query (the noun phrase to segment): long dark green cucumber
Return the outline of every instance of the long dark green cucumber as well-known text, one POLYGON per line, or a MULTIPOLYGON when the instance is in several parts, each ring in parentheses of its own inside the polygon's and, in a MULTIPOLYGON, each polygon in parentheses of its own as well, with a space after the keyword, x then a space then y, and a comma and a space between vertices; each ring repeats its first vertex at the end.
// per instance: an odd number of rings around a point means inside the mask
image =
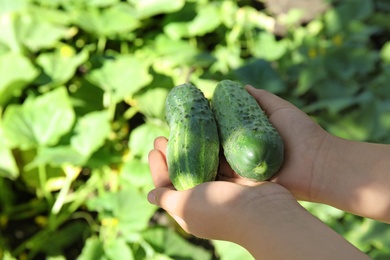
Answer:
POLYGON ((166 118, 170 129, 170 133, 167 150, 167 159, 169 175, 172 183, 177 190, 183 190, 191 188, 201 183, 214 180, 216 176, 219 162, 219 150, 220 146, 218 132, 216 122, 212 111, 209 102, 198 88, 191 84, 183 84, 175 87, 170 91, 166 101, 166 118))
POLYGON ((284 156, 284 147, 282 139, 254 98, 236 82, 228 80, 223 80, 217 86, 213 95, 211 105, 217 121, 220 138, 226 160, 235 172, 243 177, 258 181, 266 180, 272 177, 279 169, 282 164, 284 156))

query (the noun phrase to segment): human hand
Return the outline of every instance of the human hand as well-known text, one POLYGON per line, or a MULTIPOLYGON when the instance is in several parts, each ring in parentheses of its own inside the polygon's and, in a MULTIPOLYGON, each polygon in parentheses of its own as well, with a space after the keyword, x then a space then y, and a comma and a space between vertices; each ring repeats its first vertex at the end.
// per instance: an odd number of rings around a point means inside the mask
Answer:
POLYGON ((315 200, 316 193, 322 177, 318 174, 318 170, 324 162, 323 157, 331 142, 332 137, 307 115, 295 106, 279 97, 264 90, 256 89, 251 86, 246 86, 247 91, 255 98, 283 139, 285 147, 285 159, 283 164, 277 175, 270 180, 287 188, 298 199, 311 201, 315 200))
MULTIPOLYGON (((259 216, 266 216, 265 212, 276 212, 274 205, 280 203, 284 204, 297 203, 292 195, 285 189, 279 185, 272 183, 256 183, 242 178, 237 175, 228 167, 226 162, 222 161, 219 171, 217 179, 222 181, 207 182, 188 190, 180 191, 175 190, 169 178, 168 170, 166 160, 166 153, 167 139, 163 137, 158 137, 154 143, 154 148, 149 155, 149 163, 153 181, 156 188, 149 193, 148 198, 150 202, 159 206, 166 210, 179 224, 186 232, 193 234, 198 237, 212 239, 219 239, 239 242, 239 238, 243 236, 243 230, 252 228, 248 224, 250 218, 259 218, 259 216)), ((275 207, 281 210, 288 210, 290 206, 286 206, 280 207, 275 207)))

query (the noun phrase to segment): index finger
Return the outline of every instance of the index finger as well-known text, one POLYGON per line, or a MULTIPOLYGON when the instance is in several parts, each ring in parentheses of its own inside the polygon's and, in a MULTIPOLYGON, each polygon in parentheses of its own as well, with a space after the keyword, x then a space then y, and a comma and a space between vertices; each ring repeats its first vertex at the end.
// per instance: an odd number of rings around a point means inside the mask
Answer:
POLYGON ((279 110, 284 109, 296 109, 296 107, 289 102, 265 90, 261 89, 257 89, 250 85, 247 85, 245 88, 256 100, 262 109, 270 117, 274 114, 279 110))

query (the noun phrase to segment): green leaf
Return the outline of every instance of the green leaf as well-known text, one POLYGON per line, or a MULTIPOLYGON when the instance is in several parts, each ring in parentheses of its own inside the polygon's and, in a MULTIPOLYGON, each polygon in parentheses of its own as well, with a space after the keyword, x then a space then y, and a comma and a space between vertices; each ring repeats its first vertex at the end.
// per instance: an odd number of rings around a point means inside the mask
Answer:
POLYGON ((8 53, 0 56, 0 75, 2 75, 2 78, 0 82, 0 106, 4 106, 12 97, 16 97, 20 96, 21 92, 29 83, 33 81, 38 74, 37 70, 30 61, 30 60, 23 56, 19 54, 13 53, 8 53), (21 70, 24 73, 20 73, 21 70))
POLYGON ((389 41, 385 43, 382 48, 380 52, 381 58, 385 63, 390 64, 390 41, 389 41))
POLYGON ((168 75, 171 75, 176 67, 181 67, 184 65, 193 66, 196 61, 196 57, 198 54, 198 50, 187 41, 168 38, 165 34, 159 34, 156 38, 152 46, 149 47, 153 53, 157 56, 153 65, 153 67, 157 72, 168 75))
POLYGON ((78 166, 82 166, 87 160, 88 156, 81 154, 71 146, 63 145, 64 146, 46 147, 41 147, 38 151, 37 155, 32 162, 25 166, 28 168, 32 168, 40 166, 38 165, 46 164, 50 165, 54 167, 62 166, 65 164, 69 164, 78 166))
POLYGON ((124 163, 121 169, 120 174, 120 182, 122 187, 135 187, 145 192, 153 189, 153 182, 150 174, 149 165, 146 163, 136 159, 132 159, 124 163))
POLYGON ((274 35, 270 33, 266 32, 261 32, 258 36, 255 41, 254 47, 252 51, 254 56, 258 58, 261 58, 270 61, 275 61, 279 59, 285 54, 287 50, 287 46, 286 41, 282 40, 277 41, 274 35))
POLYGON ((345 1, 340 3, 337 7, 331 8, 325 13, 324 17, 326 26, 329 33, 333 34, 337 33, 341 31, 345 31, 349 24, 349 23, 357 21, 362 20, 368 17, 373 13, 374 9, 374 3, 370 0, 360 0, 356 1, 345 1))
POLYGON ((185 37, 202 36, 208 33, 212 32, 221 24, 221 20, 219 11, 215 4, 210 4, 206 5, 199 5, 197 14, 194 19, 188 22, 173 22, 168 24, 164 27, 164 31, 170 38, 175 39, 179 39, 185 37))
POLYGON ((221 260, 230 260, 243 259, 247 260, 254 259, 254 257, 244 248, 234 243, 226 241, 223 241, 213 240, 213 244, 217 253, 221 260))
POLYGON ((139 157, 142 162, 148 162, 148 155, 149 151, 153 148, 153 143, 155 138, 161 136, 169 137, 169 130, 166 125, 162 126, 151 123, 146 123, 138 127, 133 130, 129 140, 129 144, 130 152, 133 157, 139 157))
POLYGON ((25 45, 27 47, 32 51, 37 51, 43 48, 49 48, 54 47, 57 42, 62 38, 65 38, 68 34, 68 29, 61 25, 56 24, 40 19, 39 14, 32 14, 28 12, 20 12, 22 13, 5 14, 0 21, 0 42, 6 45, 11 50, 15 52, 21 53, 25 45))
POLYGON ((3 126, 4 133, 12 147, 18 147, 22 149, 26 149, 38 146, 48 146, 57 144, 60 138, 70 130, 74 123, 75 115, 65 88, 61 87, 33 99, 29 99, 22 105, 12 105, 8 106, 4 113, 3 126))
POLYGON ((9 13, 18 11, 22 10, 28 6, 28 0, 15 0, 11 1, 7 0, 0 0, 0 16, 6 14, 4 13, 9 13))
POLYGON ((133 254, 129 246, 123 238, 118 238, 111 240, 106 244, 104 246, 104 252, 107 257, 111 260, 122 259, 129 260, 133 260, 134 258, 133 254))
POLYGON ((169 13, 174 12, 179 10, 184 6, 185 2, 184 0, 177 0, 173 1, 169 0, 128 0, 128 2, 132 4, 134 6, 136 15, 137 15, 137 18, 142 19, 153 16, 158 14, 169 13))
POLYGON ((139 27, 139 22, 134 16, 132 8, 126 3, 119 3, 114 5, 107 8, 102 9, 94 8, 89 8, 86 10, 82 9, 78 9, 75 14, 75 22, 84 30, 90 33, 100 36, 108 36, 120 33, 130 32, 139 27))
POLYGON ((146 116, 152 118, 159 118, 164 120, 165 116, 165 101, 169 91, 167 88, 152 88, 143 93, 138 95, 134 98, 135 102, 135 106, 138 110, 140 112, 146 116))
POLYGON ((77 259, 80 260, 90 260, 95 259, 97 260, 104 259, 104 254, 103 243, 98 237, 92 236, 94 237, 89 237, 86 241, 84 246, 80 255, 77 259))
POLYGON ((193 245, 176 233, 173 230, 161 227, 153 227, 155 228, 150 228, 142 233, 144 239, 154 248, 157 253, 161 253, 166 255, 174 259, 184 259, 203 260, 212 259, 211 253, 198 246, 193 245))
POLYGON ((134 234, 132 233, 141 231, 148 227, 149 221, 156 209, 156 207, 150 204, 146 199, 145 195, 141 193, 133 187, 126 187, 126 189, 122 189, 117 192, 107 192, 97 197, 88 200, 87 203, 89 210, 98 211, 101 219, 108 218, 114 218, 118 220, 118 229, 124 236, 134 234))
POLYGON ((148 71, 149 67, 148 63, 130 55, 122 55, 114 60, 106 60, 101 68, 93 70, 87 77, 91 82, 112 95, 115 102, 119 102, 123 100, 127 97, 131 97, 133 95, 143 87, 151 82, 152 78, 148 71))
POLYGON ((74 49, 70 46, 64 45, 57 49, 53 52, 47 53, 43 53, 38 56, 36 60, 37 64, 42 67, 46 78, 40 80, 40 85, 45 84, 57 86, 65 83, 71 79, 74 75, 78 67, 88 59, 88 54, 85 50, 77 54, 76 54, 74 49))
POLYGON ((235 70, 235 74, 238 79, 244 84, 249 84, 257 88, 265 89, 269 91, 274 93, 278 93, 284 91, 286 87, 284 83, 281 79, 277 72, 271 67, 270 63, 266 61, 261 59, 257 59, 235 70))
POLYGON ((17 166, 16 162, 11 149, 7 147, 5 136, 4 137, 2 126, 0 120, 0 177, 3 177, 8 178, 14 180, 19 176, 19 170, 17 166))
POLYGON ((94 152, 103 145, 111 130, 109 115, 107 111, 96 111, 88 114, 79 119, 76 124, 75 129, 75 134, 71 138, 71 146, 81 155, 85 158, 87 158, 94 152))

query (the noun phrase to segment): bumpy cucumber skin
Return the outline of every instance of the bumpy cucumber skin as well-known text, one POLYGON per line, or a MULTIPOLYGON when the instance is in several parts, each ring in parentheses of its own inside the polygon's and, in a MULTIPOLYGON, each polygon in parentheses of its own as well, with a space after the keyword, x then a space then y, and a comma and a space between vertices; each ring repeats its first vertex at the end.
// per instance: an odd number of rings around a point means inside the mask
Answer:
POLYGON ((217 172, 219 160, 219 152, 220 146, 217 125, 212 111, 209 102, 198 88, 191 84, 187 83, 174 87, 170 92, 166 100, 166 117, 170 131, 166 157, 168 166, 169 175, 172 183, 177 190, 186 190, 204 182, 211 181, 215 179, 217 172))
POLYGON ((211 105, 217 121, 220 139, 224 152, 227 161, 234 171, 243 177, 257 181, 269 180, 280 168, 284 159, 284 145, 280 136, 254 98, 236 82, 228 80, 222 80, 217 86, 213 95, 211 105))

